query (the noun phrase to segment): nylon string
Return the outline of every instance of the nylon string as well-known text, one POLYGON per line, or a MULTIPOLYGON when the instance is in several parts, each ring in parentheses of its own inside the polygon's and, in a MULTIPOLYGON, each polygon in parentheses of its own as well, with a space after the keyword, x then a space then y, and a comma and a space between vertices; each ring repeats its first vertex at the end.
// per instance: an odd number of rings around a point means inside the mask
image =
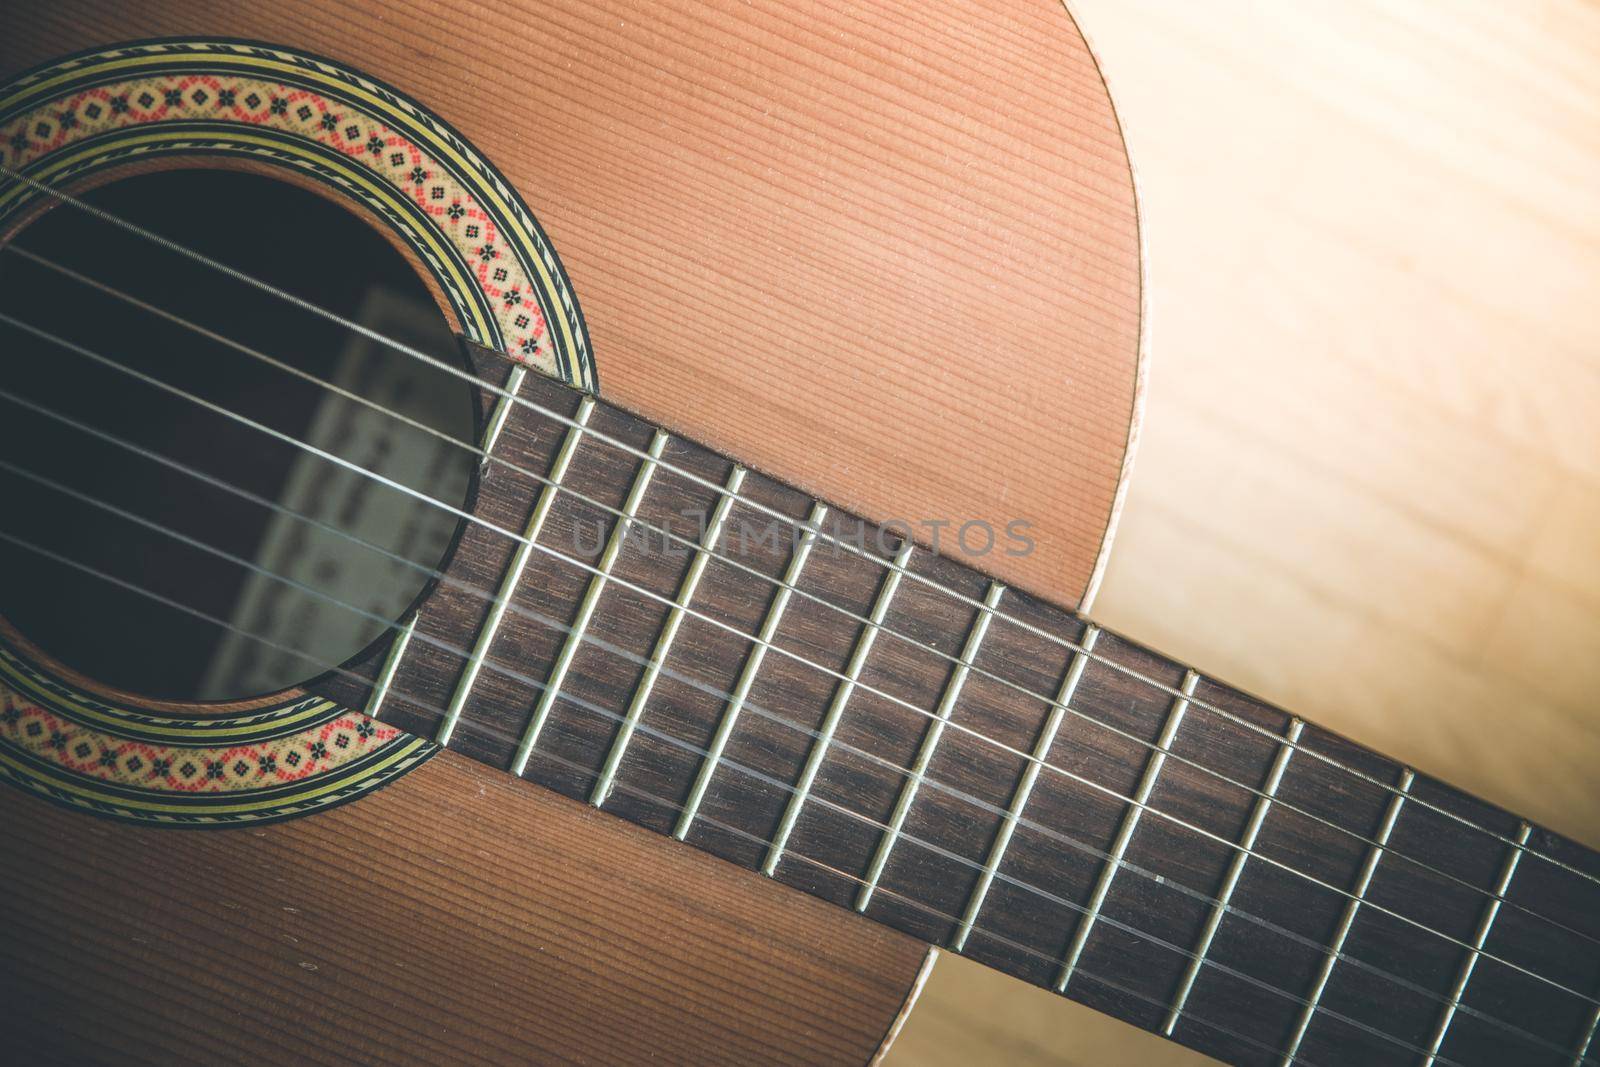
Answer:
MULTIPOLYGON (((133 521, 213 554, 265 576, 292 586, 331 603, 344 610, 366 617, 389 629, 398 630, 403 628, 401 623, 393 622, 287 577, 283 576, 157 523, 134 514, 114 505, 98 500, 0 460, 0 467, 100 508, 129 521, 133 521)), ((1351 965, 1373 973, 1419 993, 1442 1004, 1447 1003, 1446 998, 1341 952, 1335 956, 1351 965)), ((1328 947, 1317 942, 1258 919, 1239 909, 1224 904, 1225 910, 1243 919, 1256 922, 1264 927, 1324 953, 1328 947)), ((1192 960, 1196 960, 1203 964, 1210 963, 1203 954, 1185 950, 1123 923, 1112 921, 1097 912, 1097 921, 1106 921, 1116 928, 1126 928, 1128 932, 1156 941, 1172 951, 1183 953, 1192 960)), ((1058 834, 1052 834, 1070 845, 1092 853, 1117 866, 1128 869, 1144 877, 1156 879, 1156 875, 1124 860, 1109 855, 1058 834)), ((1456 1010, 1479 1016, 1493 1025, 1506 1030, 1513 1035, 1538 1044, 1546 1044, 1543 1040, 1508 1023, 1461 1005, 1456 1010)), ((1002 880, 1016 885, 1020 888, 1079 911, 1086 913, 1090 910, 1008 876, 1002 876, 1002 880)), ((959 863, 969 866, 978 866, 976 862, 942 848, 901 833, 896 833, 896 839, 904 837, 959 863)), ((219 625, 212 617, 166 598, 160 597, 130 583, 118 580, 118 584, 186 611, 219 625)), ((548 683, 490 661, 487 666, 537 688, 549 688, 548 683)), ((919 779, 926 780, 931 788, 942 788, 968 802, 977 803, 995 813, 1000 813, 1001 809, 987 804, 932 779, 927 779, 919 775, 919 779)), ((414 639, 420 639, 455 655, 464 656, 465 651, 449 643, 425 634, 414 635, 414 639)), ((908 773, 905 768, 869 754, 840 742, 837 747, 855 752, 900 773, 908 773)), ((595 712, 620 721, 622 715, 595 707, 568 694, 563 694, 562 698, 595 712)), ((1172 887, 1203 902, 1217 904, 1218 900, 1173 882, 1172 887)), ((572 629, 528 611, 529 616, 547 626, 570 633, 572 629)), ((801 728, 769 712, 762 712, 766 717, 811 735, 815 739, 818 735, 813 731, 801 728)), ((602 641, 595 641, 598 645, 608 651, 635 659, 642 659, 602 641)), ((58 560, 103 578, 107 577, 99 572, 61 556, 58 560)), ((852 814, 850 810, 810 794, 806 799, 821 802, 848 815, 852 814)), ((796 788, 764 775, 759 775, 762 781, 778 785, 792 793, 797 792, 796 788)), ((35 544, 7 535, 0 535, 13 542, 35 551, 41 551, 35 544)), ((679 676, 683 680, 725 698, 727 693, 711 689, 686 677, 679 676)), ((719 767, 725 765, 742 772, 749 770, 720 757, 717 762, 719 767)), ((252 639, 274 644, 230 624, 227 628, 241 633, 252 639)), ((366 543, 372 549, 396 559, 401 559, 385 549, 366 543)), ((309 517, 301 516, 306 521, 332 530, 336 529, 309 517)), ((688 746, 691 750, 702 756, 711 755, 707 750, 688 746)), ((1284 991, 1257 981, 1262 987, 1287 995, 1284 991)), ((415 704, 420 703, 402 691, 399 696, 415 704)), ((892 829, 881 823, 865 820, 879 829, 892 829)), ((1044 828, 1023 819, 1023 824, 1047 832, 1044 828)), ((297 657, 315 661, 308 654, 296 651, 297 657)), ((646 730, 647 735, 654 735, 659 732, 652 729, 646 730)), ((1385 1036, 1380 1031, 1372 1030, 1376 1036, 1385 1036)), ((282 511, 297 515, 284 507, 282 511)), ((1245 855, 1257 855, 1246 850, 1245 855)), ((668 671, 669 675, 676 676, 674 672, 668 671)), ((352 540, 361 541, 352 535, 352 540)), ((1547 1046, 1558 1051, 1555 1046, 1547 1046)))
MULTIPOLYGON (((474 517, 469 513, 316 447, 230 411, 153 377, 132 369, 0 312, 0 321, 50 341, 103 365, 190 401, 359 474, 487 528, 544 554, 594 575, 602 575, 601 569, 497 525, 474 517)), ((922 717, 942 722, 946 728, 958 730, 1063 777, 1074 781, 1122 803, 1136 807, 1236 852, 1252 855, 1260 861, 1283 870, 1321 888, 1348 898, 1354 898, 1350 892, 1264 854, 1251 852, 1242 845, 1105 786, 1042 760, 1038 757, 1002 743, 960 723, 940 718, 936 714, 857 680, 854 686, 880 696, 922 717)), ((743 640, 752 642, 842 681, 847 679, 844 675, 761 638, 748 635, 729 624, 691 608, 684 608, 686 613, 729 632, 743 640)), ((1463 940, 1437 930, 1398 912, 1369 901, 1363 901, 1364 905, 1469 951, 1480 951, 1463 940)), ((1497 956, 1479 952, 1514 970, 1600 1006, 1600 1000, 1596 1000, 1526 968, 1497 956)), ((608 582, 633 591, 670 607, 675 603, 671 598, 610 574, 604 574, 608 582)), ((252 563, 233 558, 233 562, 272 577, 280 577, 263 571, 252 563)), ((401 625, 372 614, 372 619, 390 629, 399 629, 401 625)), ((312 595, 328 599, 321 591, 293 583, 312 595)), ((539 684, 523 675, 502 668, 503 673, 539 684)), ((22 400, 23 405, 42 412, 47 409, 22 400)), ((173 532, 194 546, 205 548, 200 543, 173 532)), ((1487 899, 1500 900, 1498 896, 1476 890, 1487 899)), ((123 514, 132 521, 148 523, 128 513, 123 514)), ((13 394, 0 390, 7 399, 17 401, 13 394)), ((468 652, 454 649, 455 654, 468 658, 468 652)), ((592 635, 580 634, 579 641, 590 640, 592 635)), ((644 663, 643 659, 632 653, 623 653, 644 663)), ((718 692, 718 696, 732 698, 730 693, 718 692)), ((551 623, 559 630, 567 629, 558 623, 551 623)), ((776 721, 787 722, 779 716, 776 721)))
MULTIPOLYGON (((663 527, 624 513, 623 509, 599 500, 554 479, 460 439, 221 334, 15 244, 5 250, 179 326, 392 419, 491 463, 521 474, 558 493, 563 492, 607 514, 665 538, 695 553, 702 552, 763 582, 812 601, 848 619, 956 666, 960 657, 918 641, 886 625, 740 561, 663 527)), ((965 669, 1047 706, 1095 725, 1144 749, 1187 766, 1374 849, 1403 860, 1436 877, 1483 896, 1484 888, 1408 855, 1392 845, 1368 837, 1245 782, 1240 781, 1133 732, 1099 720, 1045 693, 1037 692, 971 662, 965 669)), ((1600 945, 1600 939, 1542 914, 1526 904, 1500 899, 1503 905, 1532 916, 1572 936, 1600 945)), ((205 478, 199 471, 179 466, 184 474, 205 478)), ((493 598, 485 589, 469 588, 471 592, 493 598)), ((126 441, 117 441, 122 447, 141 451, 126 441)), ((330 528, 330 532, 349 538, 345 531, 330 528)), ((218 487, 232 492, 235 488, 219 482, 218 487)), ((404 564, 428 570, 406 558, 404 564)), ((427 571, 433 578, 443 578, 439 571, 427 571)), ((275 506, 269 501, 256 501, 264 506, 275 506)))
MULTIPOLYGON (((252 287, 418 361, 643 460, 650 459, 644 450, 598 430, 582 426, 574 419, 481 378, 450 363, 221 262, 8 167, 0 166, 0 172, 62 203, 252 287)), ((1391 795, 1398 794, 1394 785, 1299 743, 1287 742, 1278 734, 1193 695, 1184 694, 1174 687, 1016 618, 996 610, 995 617, 1125 675, 1174 699, 1181 699, 1278 744, 1285 744, 1297 753, 1330 765, 1391 795)), ((1558 867, 1600 887, 1600 878, 1419 796, 1408 794, 1407 801, 1558 867)), ((985 610, 981 601, 910 570, 874 556, 846 539, 842 540, 821 530, 813 534, 880 567, 900 571, 903 576, 978 610, 985 610)), ((805 524, 773 508, 684 469, 662 462, 659 467, 800 530, 805 524)))

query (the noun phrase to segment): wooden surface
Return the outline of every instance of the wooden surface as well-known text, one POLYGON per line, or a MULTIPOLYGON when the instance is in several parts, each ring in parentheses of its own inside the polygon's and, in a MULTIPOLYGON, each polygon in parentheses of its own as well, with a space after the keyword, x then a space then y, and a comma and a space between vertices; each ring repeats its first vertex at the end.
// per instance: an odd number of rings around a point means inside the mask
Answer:
MULTIPOLYGON (((1181 4, 1076 0, 1072 6, 1107 72, 1138 175, 1149 256, 1151 361, 1147 416, 1128 501, 1095 617, 1262 695, 1585 841, 1600 845, 1600 700, 1600 318, 1594 308, 1600 265, 1600 9, 1577 0, 1510 5, 1441 3, 1181 4)), ((1195 1064, 1197 1056, 945 955, 891 1057, 890 1064, 1195 1064)))
POLYGON ((8 1006, 3 1028, 10 1062, 210 1063, 239 1057, 270 1063, 515 1062, 537 1053, 553 1061, 864 1062, 895 1019, 924 954, 923 947, 839 909, 798 896, 773 909, 770 887, 752 877, 731 879, 726 865, 447 752, 387 789, 321 816, 248 830, 181 833, 111 824, 7 791, 0 845, 8 905, 0 952, 0 991, 8 1006))

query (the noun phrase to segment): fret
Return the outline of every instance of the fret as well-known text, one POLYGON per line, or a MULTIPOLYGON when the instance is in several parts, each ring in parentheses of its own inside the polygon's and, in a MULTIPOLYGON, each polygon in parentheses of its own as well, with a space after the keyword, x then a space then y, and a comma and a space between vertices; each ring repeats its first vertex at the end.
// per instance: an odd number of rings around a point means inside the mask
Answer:
POLYGON ((1171 1006, 1162 1031, 1166 1036, 1172 1036, 1234 894, 1248 858, 1252 853, 1273 800, 1276 796, 1294 749, 1305 726, 1299 719, 1291 719, 1285 735, 1285 740, 1278 750, 1262 790, 1255 803, 1245 830, 1239 842, 1240 849, 1235 852, 1195 949, 1171 1006))
POLYGON ((745 468, 734 464, 724 485, 726 493, 719 498, 708 521, 695 553, 680 584, 673 606, 669 611, 643 675, 636 688, 590 798, 591 805, 602 806, 610 794, 629 743, 641 719, 652 692, 723 530, 735 496, 739 493, 745 479, 745 468))
POLYGON ((774 874, 820 769, 847 705, 899 586, 905 567, 909 564, 914 544, 908 539, 901 547, 884 577, 870 614, 857 639, 844 672, 845 677, 838 684, 823 721, 819 727, 800 777, 786 806, 764 862, 763 872, 769 876, 774 874))
POLYGON ((867 909, 903 827, 920 784, 935 753, 944 729, 954 708, 1005 588, 1000 582, 991 582, 982 607, 975 617, 958 661, 952 670, 934 717, 928 725, 915 761, 901 790, 888 826, 881 838, 855 902, 856 910, 863 912, 867 909))
POLYGON ((1518 832, 1515 845, 1508 851, 1505 862, 1490 899, 1486 904, 1469 952, 1462 964, 1448 1000, 1444 1007, 1422 1067, 1431 1067, 1437 1061, 1440 1049, 1457 1012, 1462 997, 1484 947, 1532 831, 1532 827, 1524 821, 1518 832))
POLYGON ((1281 1067, 1292 1067, 1320 1003, 1336 964, 1340 959, 1344 946, 1391 836, 1415 777, 1408 768, 1402 772, 1395 792, 1389 802, 1373 844, 1369 848, 1338 925, 1285 1052, 1281 1067))
POLYGON ((532 546, 541 532, 553 506, 562 482, 584 433, 596 403, 590 396, 584 396, 574 417, 575 425, 569 429, 549 474, 549 480, 541 492, 523 534, 523 541, 517 544, 487 618, 479 632, 436 734, 436 742, 447 747, 514 593, 519 585, 533 550, 532 546))
POLYGON ((1600 948, 1591 940, 1600 917, 1600 887, 1591 883, 1585 888, 1555 871, 1541 856, 1566 845, 1535 827, 1460 1008, 1440 1049, 1439 1062, 1456 1061, 1473 1064, 1525 1063, 1539 1067, 1569 1067, 1582 1062, 1578 1049, 1588 1037, 1598 1009, 1593 996, 1600 985, 1600 948), (1562 988, 1540 981, 1515 967, 1525 967, 1562 988), (1543 1048, 1536 1052, 1525 1033, 1543 1039, 1543 1048), (1536 903, 1540 918, 1522 909, 1536 903), (1523 1033, 1512 1032, 1500 1022, 1515 1027, 1523 1033), (1564 883, 1566 892, 1551 883, 1564 883))
POLYGON ((503 392, 495 406, 480 444, 483 453, 482 464, 486 466, 504 428, 528 371, 525 365, 519 363, 513 366, 503 388, 503 392))
POLYGON ((668 438, 665 432, 657 430, 652 437, 647 458, 641 462, 619 516, 614 521, 610 535, 556 659, 547 677, 531 718, 521 738, 512 763, 512 774, 523 775, 550 712, 560 695, 565 678, 578 651, 637 512, 649 485, 668 438))
POLYGON ((374 682, 364 710, 367 717, 378 718, 385 698, 391 687, 405 652, 416 629, 420 616, 420 612, 413 614, 411 618, 395 636, 378 675, 374 682))
POLYGON ((1185 715, 1201 676, 1191 670, 1186 673, 1181 688, 1184 695, 1174 699, 1171 710, 1156 743, 1157 747, 1151 752, 1137 790, 1128 808, 1098 879, 1088 905, 1074 933, 1055 984, 1057 991, 1066 991, 1087 943, 1095 921, 1103 907, 1116 873, 1122 861, 1160 774, 1166 754, 1185 715))
MULTIPOLYGON (((363 712, 370 718, 378 718, 420 619, 419 610, 410 619, 394 638, 368 696, 363 712)), ((483 455, 482 465, 486 465, 504 427, 527 372, 525 365, 517 364, 512 367, 503 387, 504 392, 495 407, 479 445, 483 455)))
POLYGON ((1587 1025, 1579 1042, 1574 1056, 1571 1062, 1571 1067, 1583 1067, 1597 1033, 1600 1029, 1600 1004, 1597 1004, 1591 1013, 1587 1025))
POLYGON ((826 505, 815 503, 794 548, 790 561, 774 594, 756 642, 751 648, 734 690, 725 708, 674 830, 674 836, 681 841, 687 836, 715 772, 768 649, 776 633, 791 594, 815 543, 818 530, 829 512, 826 505))
POLYGON ((1100 630, 1091 624, 1085 630, 1055 699, 1045 724, 1032 751, 1033 758, 1025 767, 1006 814, 999 828, 987 859, 950 945, 953 951, 962 952, 969 937, 1050 750, 1056 738, 1086 667, 1090 661, 1100 630))

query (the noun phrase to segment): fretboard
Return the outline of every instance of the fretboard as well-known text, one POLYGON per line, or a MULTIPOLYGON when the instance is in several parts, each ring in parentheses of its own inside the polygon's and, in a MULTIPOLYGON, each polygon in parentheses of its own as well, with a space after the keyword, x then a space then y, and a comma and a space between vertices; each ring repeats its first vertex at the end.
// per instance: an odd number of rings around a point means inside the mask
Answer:
POLYGON ((357 667, 374 682, 363 692, 333 678, 334 695, 454 749, 809 893, 1233 1063, 1600 1064, 1600 855, 1228 687, 889 529, 879 529, 625 412, 474 350, 478 372, 522 401, 486 396, 483 444, 492 456, 446 574, 401 635, 357 667))

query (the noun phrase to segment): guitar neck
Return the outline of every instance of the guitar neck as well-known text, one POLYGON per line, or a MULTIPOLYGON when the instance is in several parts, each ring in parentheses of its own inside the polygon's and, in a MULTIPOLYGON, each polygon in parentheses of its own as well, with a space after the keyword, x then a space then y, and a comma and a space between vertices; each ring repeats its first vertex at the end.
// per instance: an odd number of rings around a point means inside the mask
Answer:
MULTIPOLYGON (((1600 855, 1254 699, 908 538, 904 524, 870 525, 604 403, 474 349, 479 372, 518 398, 488 397, 484 443, 489 455, 453 573, 404 633, 358 668, 374 681, 366 692, 333 678, 323 687, 382 719, 876 920, 1228 1061, 1243 1063, 1582 1063, 1595 1033, 1600 982, 1600 855)), ((943 529, 970 552, 1023 550, 1025 529, 943 529)))

